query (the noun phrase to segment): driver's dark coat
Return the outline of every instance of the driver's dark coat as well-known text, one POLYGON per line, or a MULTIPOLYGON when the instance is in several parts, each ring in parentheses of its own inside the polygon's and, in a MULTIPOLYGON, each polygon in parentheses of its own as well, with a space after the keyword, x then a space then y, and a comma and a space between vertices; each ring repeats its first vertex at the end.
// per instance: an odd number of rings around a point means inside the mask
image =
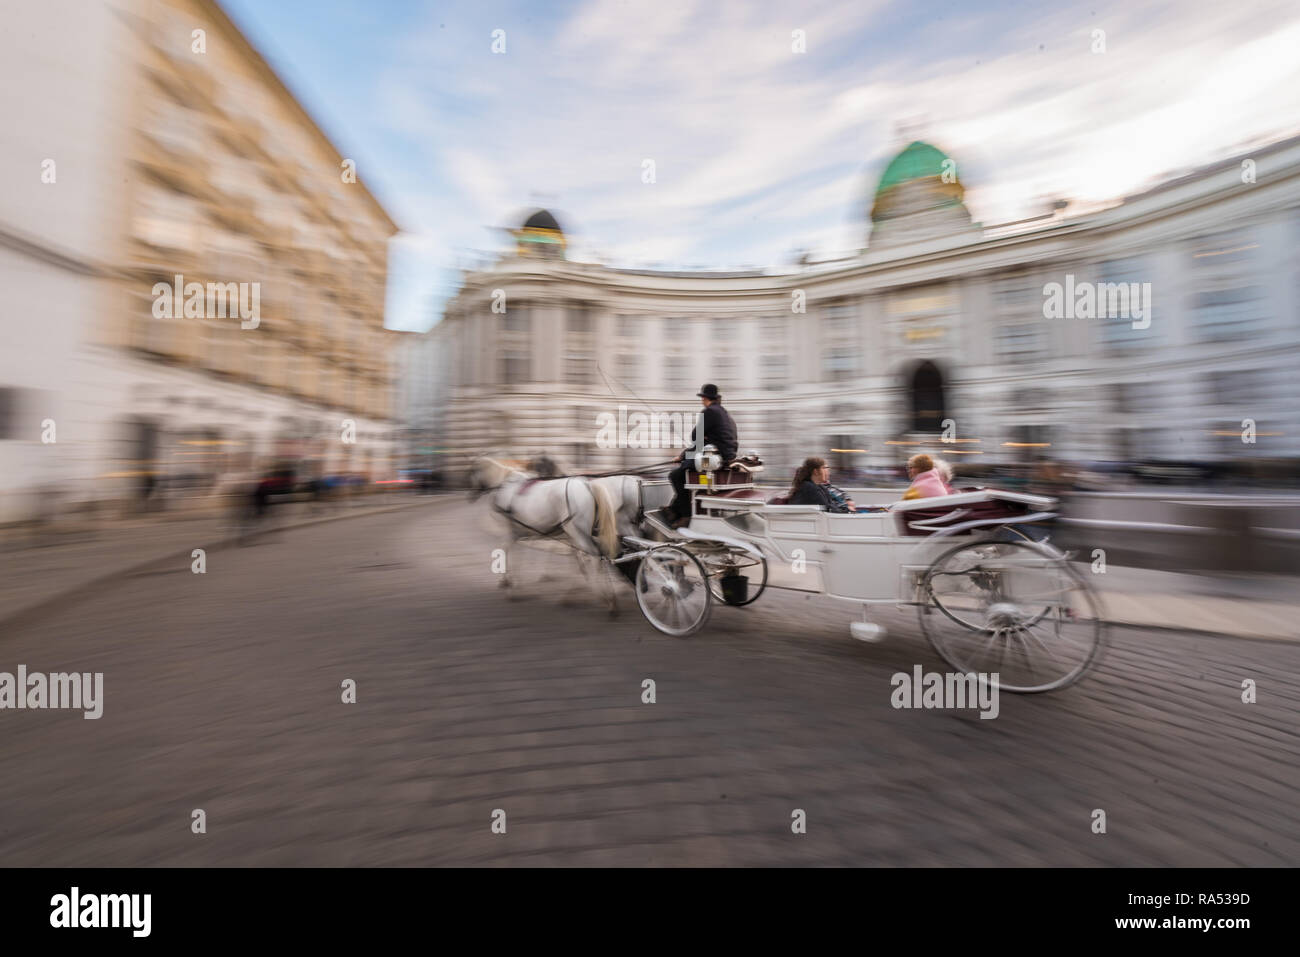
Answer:
MULTIPOLYGON (((738 437, 734 421, 728 412, 718 403, 713 403, 703 409, 704 445, 713 444, 718 450, 724 461, 731 461, 735 459, 738 448, 738 437)), ((692 429, 688 450, 696 447, 697 438, 696 433, 697 429, 692 429)))

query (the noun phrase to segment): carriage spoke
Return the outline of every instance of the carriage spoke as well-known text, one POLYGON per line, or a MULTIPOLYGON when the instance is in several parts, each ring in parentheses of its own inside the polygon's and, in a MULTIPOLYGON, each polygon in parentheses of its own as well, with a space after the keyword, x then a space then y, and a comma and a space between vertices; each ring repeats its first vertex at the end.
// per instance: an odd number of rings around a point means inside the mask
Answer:
POLYGON ((998 633, 997 629, 987 629, 988 638, 982 643, 975 654, 976 661, 983 660, 987 653, 992 649, 998 638, 998 633))
POLYGON ((1048 644, 1033 631, 1034 625, 1022 624, 1021 631, 1035 642, 1054 660, 1060 662, 1061 658, 1051 648, 1048 644))
POLYGON ((932 603, 919 617, 922 629, 941 656, 957 669, 966 668, 973 663, 1000 672, 999 685, 1010 691, 1043 691, 1069 684, 1088 668, 1100 648, 1102 626, 1097 605, 1087 586, 1074 575, 1061 557, 1046 555, 1033 543, 1000 543, 995 546, 955 546, 935 561, 925 578, 932 603))
POLYGON ((1023 626, 1017 626, 1013 632, 1016 636, 1016 641, 1019 648, 1026 667, 1031 676, 1036 675, 1036 670, 1034 666, 1033 659, 1028 650, 1027 643, 1021 636, 1026 633, 1023 626))
POLYGON ((668 596, 664 596, 661 604, 664 610, 664 614, 668 624, 675 628, 680 626, 680 612, 676 605, 668 596))
POLYGON ((1006 652, 1009 641, 1002 629, 996 629, 995 634, 1003 640, 998 643, 997 671, 1002 672, 1004 665, 1006 652))
POLYGON ((643 613, 651 624, 666 634, 682 637, 692 634, 700 628, 708 616, 710 595, 708 573, 690 553, 676 546, 651 550, 642 560, 636 578, 636 597, 643 613))

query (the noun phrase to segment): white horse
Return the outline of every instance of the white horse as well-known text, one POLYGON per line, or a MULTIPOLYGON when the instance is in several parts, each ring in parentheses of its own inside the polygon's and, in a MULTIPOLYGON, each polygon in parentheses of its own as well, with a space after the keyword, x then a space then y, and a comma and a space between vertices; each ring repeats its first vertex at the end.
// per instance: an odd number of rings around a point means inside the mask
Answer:
MULTIPOLYGON (((643 476, 628 474, 588 476, 588 481, 595 487, 603 489, 609 494, 616 513, 618 535, 623 536, 641 534, 640 526, 644 508, 661 507, 662 502, 645 502, 643 476)), ((568 465, 544 452, 529 461, 529 469, 542 478, 552 478, 564 476, 570 473, 568 465)))
POLYGON ((642 503, 642 478, 634 475, 614 475, 588 479, 594 487, 601 489, 609 496, 615 513, 618 535, 624 536, 641 534, 640 526, 642 503))
MULTIPOLYGON (((513 545, 525 538, 568 540, 579 554, 609 559, 618 555, 620 521, 616 514, 617 510, 606 488, 582 477, 541 478, 487 457, 480 457, 472 463, 468 479, 473 499, 489 493, 493 510, 506 519, 509 532, 505 550, 506 572, 502 577, 501 587, 510 588, 510 552, 513 545)), ((614 611, 614 592, 609 588, 606 601, 614 611)))

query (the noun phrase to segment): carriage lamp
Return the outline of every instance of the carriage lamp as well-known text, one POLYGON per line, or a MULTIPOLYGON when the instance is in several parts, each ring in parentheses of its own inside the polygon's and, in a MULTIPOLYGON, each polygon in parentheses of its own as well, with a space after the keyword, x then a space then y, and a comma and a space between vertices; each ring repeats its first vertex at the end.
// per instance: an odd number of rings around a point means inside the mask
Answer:
POLYGON ((701 484, 707 484, 706 474, 722 467, 722 459, 713 443, 704 446, 703 450, 695 453, 694 458, 695 470, 700 474, 701 484))

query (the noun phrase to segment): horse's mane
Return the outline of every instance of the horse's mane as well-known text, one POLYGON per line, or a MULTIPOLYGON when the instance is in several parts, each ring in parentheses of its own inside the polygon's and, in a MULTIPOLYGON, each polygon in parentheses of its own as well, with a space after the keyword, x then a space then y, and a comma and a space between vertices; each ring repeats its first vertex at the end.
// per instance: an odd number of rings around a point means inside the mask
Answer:
POLYGON ((546 453, 542 453, 530 460, 529 469, 539 478, 544 479, 564 477, 570 472, 561 461, 546 453))
POLYGON ((480 456, 477 462, 486 486, 495 488, 501 485, 508 476, 515 474, 525 474, 519 470, 496 459, 488 456, 480 456))

